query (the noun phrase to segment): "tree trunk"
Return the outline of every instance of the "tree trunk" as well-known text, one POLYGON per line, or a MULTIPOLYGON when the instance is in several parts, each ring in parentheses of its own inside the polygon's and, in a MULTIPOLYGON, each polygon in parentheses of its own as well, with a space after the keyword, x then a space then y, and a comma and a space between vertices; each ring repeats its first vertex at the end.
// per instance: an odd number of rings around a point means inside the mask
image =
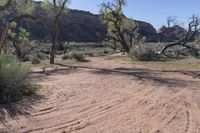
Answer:
POLYGON ((178 46, 178 45, 181 46, 185 47, 194 51, 197 52, 200 50, 196 48, 191 46, 187 45, 187 42, 184 43, 178 42, 170 44, 169 44, 164 47, 161 51, 161 54, 164 54, 167 49, 171 47, 178 46))
POLYGON ((177 45, 179 45, 178 41, 177 43, 167 44, 169 45, 164 46, 162 50, 161 49, 161 54, 164 54, 167 49, 171 47, 173 47, 177 45))
POLYGON ((17 45, 15 41, 13 41, 13 45, 15 48, 16 55, 19 60, 21 60, 21 48, 18 46, 17 45))
POLYGON ((117 42, 114 41, 114 50, 116 53, 117 49, 117 42))
POLYGON ((130 50, 133 46, 133 37, 130 35, 129 34, 130 38, 130 44, 129 48, 130 50))
POLYGON ((130 51, 130 49, 127 44, 125 40, 125 38, 123 32, 121 32, 121 28, 119 26, 118 27, 116 23, 115 26, 117 30, 120 42, 126 52, 129 53, 130 51))
POLYGON ((130 53, 130 49, 127 44, 123 36, 122 37, 121 43, 124 49, 127 53, 130 53))
POLYGON ((59 34, 60 30, 59 32, 60 28, 60 15, 62 14, 57 14, 55 18, 54 24, 55 28, 54 26, 54 32, 53 36, 51 49, 50 54, 50 64, 54 64, 55 54, 55 49, 59 34))
POLYGON ((9 31, 10 24, 8 21, 5 25, 1 34, 0 41, 0 54, 1 54, 4 46, 7 35, 8 29, 9 31))

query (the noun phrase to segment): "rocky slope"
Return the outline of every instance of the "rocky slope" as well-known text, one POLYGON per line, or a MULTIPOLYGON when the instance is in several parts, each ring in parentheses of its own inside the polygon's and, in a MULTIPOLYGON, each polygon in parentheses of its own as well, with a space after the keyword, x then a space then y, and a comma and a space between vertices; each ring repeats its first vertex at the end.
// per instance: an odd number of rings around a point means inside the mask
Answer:
MULTIPOLYGON (((64 41, 68 41, 68 40, 72 41, 81 42, 96 42, 101 41, 105 38, 107 33, 107 29, 106 25, 102 24, 100 20, 99 15, 95 15, 91 13, 86 11, 74 10, 70 10, 69 12, 62 15, 61 24, 61 30, 60 28, 61 33, 59 37, 59 40, 64 41)), ((31 34, 32 39, 42 40, 40 41, 50 40, 52 35, 51 35, 53 28, 53 21, 50 17, 54 14, 50 11, 48 11, 41 8, 39 2, 37 2, 37 5, 34 12, 36 14, 47 17, 47 21, 46 22, 38 21, 34 21, 32 22, 24 20, 20 22, 19 21, 20 27, 21 26, 28 30, 31 34)), ((168 42, 173 41, 178 39, 185 33, 184 29, 178 26, 175 26, 171 28, 163 27, 157 32, 155 28, 150 24, 145 22, 139 21, 137 21, 139 28, 139 32, 141 36, 145 36, 148 42, 166 41, 168 42)), ((0 25, 0 29, 2 29, 1 23, 0 25)))
MULTIPOLYGON (((64 41, 71 40, 79 42, 90 42, 99 41, 103 40, 106 36, 107 32, 107 28, 106 25, 103 25, 100 20, 99 15, 95 15, 89 12, 77 10, 70 10, 69 12, 62 15, 61 24, 61 29, 60 40, 64 41)), ((35 8, 35 13, 42 16, 47 16, 49 20, 44 23, 40 21, 35 22, 21 21, 20 24, 29 31, 34 39, 45 40, 49 40, 51 37, 50 31, 52 30, 53 24, 53 20, 50 19, 51 13, 50 11, 46 11, 37 6, 36 10, 35 8)), ((143 36, 146 36, 148 41, 156 41, 158 40, 156 30, 151 24, 144 22, 140 21, 136 21, 138 22, 139 29, 139 33, 143 36)))
POLYGON ((183 28, 177 25, 173 25, 175 26, 168 28, 164 26, 158 30, 158 35, 159 41, 164 42, 170 42, 175 40, 179 40, 182 36, 183 37, 186 32, 187 31, 183 28))

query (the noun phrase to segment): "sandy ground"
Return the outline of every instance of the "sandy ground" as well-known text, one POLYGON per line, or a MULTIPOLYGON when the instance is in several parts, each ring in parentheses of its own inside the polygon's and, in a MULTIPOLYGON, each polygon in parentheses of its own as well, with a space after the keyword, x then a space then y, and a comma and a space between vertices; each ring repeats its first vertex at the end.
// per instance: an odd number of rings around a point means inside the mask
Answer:
POLYGON ((68 68, 70 67, 59 67, 48 75, 33 75, 32 81, 40 84, 44 87, 38 92, 38 96, 24 100, 13 106, 14 110, 9 110, 10 107, 1 107, 0 116, 1 117, 0 132, 19 133, 106 133, 200 133, 200 79, 192 77, 190 72, 173 71, 168 68, 161 68, 158 66, 153 66, 133 65, 123 62, 112 57, 92 57, 89 62, 77 64, 78 67, 68 68))

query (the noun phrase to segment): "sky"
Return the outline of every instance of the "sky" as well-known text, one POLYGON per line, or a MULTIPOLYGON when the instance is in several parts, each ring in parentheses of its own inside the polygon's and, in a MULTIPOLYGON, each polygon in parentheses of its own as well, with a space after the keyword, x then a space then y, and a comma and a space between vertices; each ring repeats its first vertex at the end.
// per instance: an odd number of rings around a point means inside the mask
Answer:
MULTIPOLYGON (((189 19, 193 14, 200 15, 200 0, 127 0, 127 4, 125 8, 124 7, 124 12, 126 16, 134 19, 144 21, 152 24, 157 29, 164 25, 166 25, 166 20, 168 16, 175 16, 177 19, 177 24, 184 26, 188 23, 189 19)), ((92 13, 98 14, 99 12, 99 5, 103 2, 109 0, 71 0, 69 7, 73 9, 88 11, 92 13)))

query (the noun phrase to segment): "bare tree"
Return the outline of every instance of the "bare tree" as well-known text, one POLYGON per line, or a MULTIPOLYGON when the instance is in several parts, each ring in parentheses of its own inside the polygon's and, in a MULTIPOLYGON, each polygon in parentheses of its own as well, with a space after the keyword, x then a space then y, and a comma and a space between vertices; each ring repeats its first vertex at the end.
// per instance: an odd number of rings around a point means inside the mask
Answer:
POLYGON ((168 16, 167 19, 167 24, 168 28, 170 28, 172 23, 173 25, 176 20, 176 17, 174 16, 168 16))
POLYGON ((180 46, 185 47, 194 51, 198 52, 200 50, 196 48, 189 45, 188 46, 188 42, 189 42, 195 38, 199 32, 200 30, 200 20, 197 16, 193 15, 191 19, 191 21, 188 25, 188 29, 185 35, 179 40, 175 42, 169 44, 163 47, 162 51, 161 49, 161 54, 163 54, 168 48, 176 46, 180 46))

